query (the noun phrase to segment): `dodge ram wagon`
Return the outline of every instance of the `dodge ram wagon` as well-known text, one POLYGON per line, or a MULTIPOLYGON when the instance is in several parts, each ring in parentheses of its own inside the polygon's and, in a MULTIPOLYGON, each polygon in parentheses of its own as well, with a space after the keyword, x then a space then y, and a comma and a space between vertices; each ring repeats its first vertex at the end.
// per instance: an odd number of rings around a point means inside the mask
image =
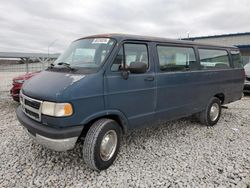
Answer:
POLYGON ((119 150, 122 135, 133 129, 146 127, 155 124, 158 120, 166 121, 194 115, 198 118, 201 123, 207 126, 214 126, 220 118, 222 105, 241 99, 244 82, 244 69, 242 68, 239 50, 235 47, 216 46, 196 43, 188 41, 120 34, 104 34, 85 37, 73 41, 64 53, 46 70, 41 72, 25 82, 20 93, 20 105, 16 111, 18 119, 30 136, 38 143, 52 150, 63 151, 72 149, 79 138, 84 137, 83 157, 87 165, 91 168, 98 171, 108 168, 114 161, 119 150))

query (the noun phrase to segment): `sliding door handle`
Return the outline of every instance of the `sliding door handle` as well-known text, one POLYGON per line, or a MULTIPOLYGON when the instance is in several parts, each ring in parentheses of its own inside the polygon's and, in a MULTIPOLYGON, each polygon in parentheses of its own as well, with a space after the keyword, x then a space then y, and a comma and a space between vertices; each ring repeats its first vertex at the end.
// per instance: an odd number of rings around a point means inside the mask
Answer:
POLYGON ((144 79, 146 81, 154 81, 154 76, 149 76, 144 79))

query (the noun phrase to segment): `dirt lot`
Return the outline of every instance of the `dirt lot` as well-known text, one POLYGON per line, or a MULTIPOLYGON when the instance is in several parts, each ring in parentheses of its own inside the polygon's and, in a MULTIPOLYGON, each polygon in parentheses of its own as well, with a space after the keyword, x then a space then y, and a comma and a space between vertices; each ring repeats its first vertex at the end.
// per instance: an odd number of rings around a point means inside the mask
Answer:
POLYGON ((208 128, 192 121, 188 118, 170 122, 157 127, 134 131, 124 137, 121 150, 115 163, 107 170, 98 173, 91 170, 86 166, 82 158, 82 144, 80 141, 74 150, 66 152, 56 152, 48 150, 34 143, 25 133, 16 119, 15 112, 17 104, 10 99, 0 99, 0 187, 185 187, 250 187, 250 97, 248 96, 237 102, 227 105, 229 108, 223 110, 221 119, 215 127, 208 128))

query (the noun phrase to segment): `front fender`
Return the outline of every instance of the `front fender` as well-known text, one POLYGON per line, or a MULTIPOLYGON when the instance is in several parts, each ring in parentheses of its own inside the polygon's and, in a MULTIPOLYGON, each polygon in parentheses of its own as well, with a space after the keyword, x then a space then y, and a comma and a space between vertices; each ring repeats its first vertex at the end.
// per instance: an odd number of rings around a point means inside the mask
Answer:
POLYGON ((122 128, 125 134, 127 133, 128 129, 128 120, 124 114, 120 111, 119 110, 111 109, 112 110, 107 110, 96 113, 84 118, 81 122, 82 125, 88 124, 90 122, 96 119, 103 118, 101 117, 109 116, 113 115, 118 116, 121 123, 122 128))

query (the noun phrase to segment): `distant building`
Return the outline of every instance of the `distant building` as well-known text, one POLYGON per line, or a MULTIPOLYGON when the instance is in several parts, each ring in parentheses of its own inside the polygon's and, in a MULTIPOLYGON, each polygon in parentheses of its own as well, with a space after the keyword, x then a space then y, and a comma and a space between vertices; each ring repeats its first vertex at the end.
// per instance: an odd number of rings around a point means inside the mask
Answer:
POLYGON ((242 56, 243 63, 245 64, 249 62, 250 62, 250 32, 247 32, 243 33, 227 34, 210 36, 194 37, 186 38, 183 40, 190 40, 203 43, 218 45, 229 46, 236 46, 240 49, 242 56))

